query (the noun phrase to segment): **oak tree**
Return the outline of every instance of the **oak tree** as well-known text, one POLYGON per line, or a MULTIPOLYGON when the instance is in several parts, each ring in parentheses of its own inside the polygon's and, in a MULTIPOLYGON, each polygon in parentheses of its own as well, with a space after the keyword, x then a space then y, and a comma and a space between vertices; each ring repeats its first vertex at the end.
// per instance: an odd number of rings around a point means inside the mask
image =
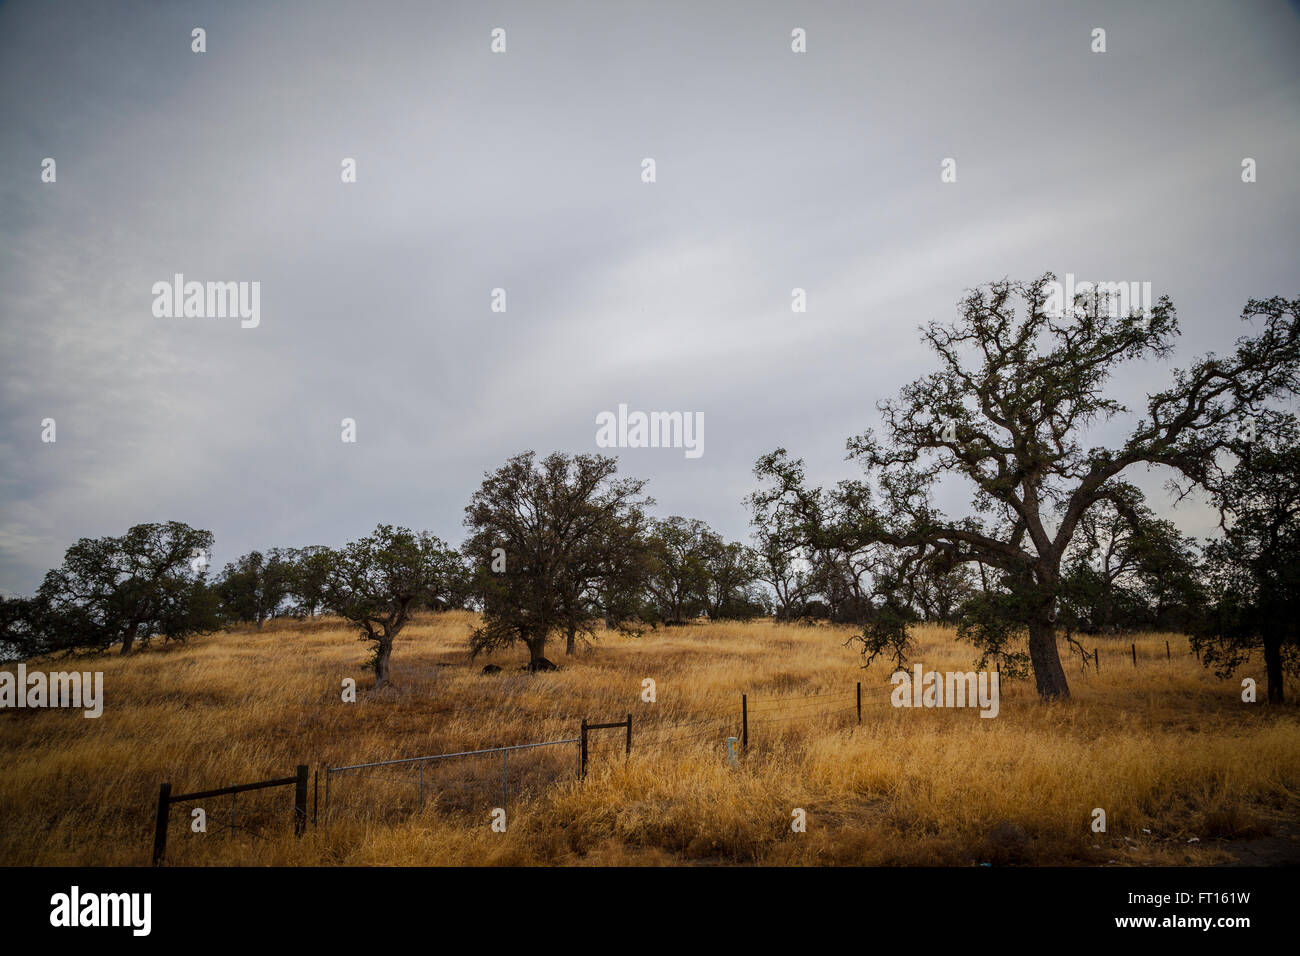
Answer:
POLYGON ((372 654, 365 666, 374 671, 376 691, 388 686, 390 678, 390 660, 394 642, 417 609, 443 610, 454 604, 461 588, 462 568, 458 554, 433 535, 380 523, 371 534, 351 542, 334 554, 325 591, 325 606, 358 627, 360 640, 372 645, 372 654))
POLYGON ((1204 664, 1225 677, 1246 661, 1253 650, 1263 651, 1269 702, 1284 702, 1284 674, 1300 675, 1300 424, 1292 415, 1277 415, 1259 428, 1258 440, 1240 449, 1241 457, 1238 465, 1213 488, 1220 512, 1225 533, 1206 548, 1206 565, 1211 594, 1207 613, 1193 637, 1204 664))
POLYGON ((481 608, 483 622, 470 637, 472 656, 522 643, 529 649, 531 670, 554 667, 544 654, 551 635, 564 634, 571 649, 578 637, 595 638, 598 623, 629 634, 638 631, 636 596, 643 585, 645 507, 654 502, 642 496, 645 480, 617 477, 617 459, 608 456, 552 453, 539 461, 532 451, 516 455, 495 472, 487 474, 466 508, 465 524, 471 535, 462 548, 472 568, 472 591, 481 608))
POLYGON ((171 522, 134 525, 123 536, 81 539, 67 550, 61 566, 48 572, 29 607, 38 644, 48 650, 120 648, 122 656, 156 636, 179 641, 217 629, 216 608, 206 582, 206 563, 196 563, 195 557, 209 553, 214 540, 211 532, 190 527, 183 522, 171 522))
MULTIPOLYGON (((952 323, 930 322, 920 334, 939 362, 936 370, 904 386, 897 397, 877 403, 883 424, 848 441, 849 457, 862 465, 867 481, 842 483, 839 493, 853 496, 855 520, 841 530, 847 546, 876 542, 915 551, 919 560, 981 564, 996 572, 1007 593, 1008 632, 1025 633, 1038 694, 1045 699, 1069 697, 1069 689, 1056 642, 1062 561, 1086 514, 1123 488, 1122 476, 1139 465, 1171 468, 1181 495, 1216 478, 1221 450, 1231 447, 1242 419, 1272 399, 1295 390, 1300 374, 1300 299, 1250 300, 1241 318, 1259 324, 1257 334, 1240 338, 1230 356, 1208 355, 1171 374, 1167 387, 1148 393, 1145 412, 1135 416, 1107 389, 1112 376, 1135 363, 1170 357, 1179 331, 1174 305, 1164 296, 1149 309, 1120 314, 1103 293, 1080 293, 1070 309, 1051 308, 1050 273, 1033 282, 997 281, 969 292, 959 303, 959 317, 952 323), (972 496, 972 515, 952 518, 934 504, 935 485, 952 476, 965 481, 972 496), (1085 444, 1100 426, 1122 416, 1129 418, 1125 437, 1110 447, 1085 444)), ((782 448, 759 461, 758 474, 775 482, 777 496, 807 495, 798 470, 782 448)))

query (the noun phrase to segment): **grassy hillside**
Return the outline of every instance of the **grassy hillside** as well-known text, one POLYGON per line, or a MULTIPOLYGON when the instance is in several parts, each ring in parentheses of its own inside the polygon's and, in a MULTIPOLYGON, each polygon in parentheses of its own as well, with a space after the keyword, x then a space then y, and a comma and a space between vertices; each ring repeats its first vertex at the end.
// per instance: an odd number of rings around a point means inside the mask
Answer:
MULTIPOLYGON (((426 767, 426 809, 418 810, 418 769, 411 765, 334 776, 331 820, 297 841, 290 835, 290 790, 240 794, 232 833, 229 797, 206 800, 207 833, 192 833, 189 808, 174 809, 168 855, 171 864, 545 864, 762 863, 766 864, 1189 863, 1295 859, 1300 782, 1300 722, 1296 708, 1240 703, 1238 681, 1221 682, 1199 667, 1181 636, 1153 634, 1138 638, 1139 667, 1132 666, 1127 639, 1103 640, 1100 675, 1067 662, 1074 700, 1047 707, 1026 680, 1004 683, 999 717, 981 720, 977 710, 895 709, 889 705, 888 666, 862 671, 845 629, 772 624, 705 624, 650 633, 637 640, 610 635, 570 659, 554 648, 559 673, 521 674, 522 653, 469 661, 464 647, 474 616, 452 613, 418 618, 400 637, 393 658, 394 689, 372 697, 362 646, 337 621, 273 622, 260 633, 246 628, 135 655, 28 663, 32 670, 103 670, 106 706, 97 721, 70 710, 0 712, 0 864, 147 864, 158 784, 168 779, 177 793, 290 774, 297 763, 334 766, 577 736, 580 718, 609 722, 633 713, 633 751, 626 759, 619 730, 593 735, 590 777, 579 781, 574 744, 511 755, 507 833, 491 831, 490 810, 502 805, 500 757, 470 757, 426 767), (751 746, 738 767, 727 767, 724 740, 739 731, 741 692, 749 694, 751 746), (339 687, 346 676, 358 679, 358 702, 342 703, 339 687), (1107 810, 1108 833, 1093 834, 1088 826, 1095 806, 1107 810), (806 810, 807 832, 791 832, 792 809, 806 810), (657 703, 641 701, 644 678, 656 682, 657 703), (863 682, 863 722, 856 724, 855 682, 863 682), (486 662, 504 667, 498 675, 480 673, 486 662)), ((921 628, 914 660, 941 671, 971 669, 973 651, 942 628, 921 628)))

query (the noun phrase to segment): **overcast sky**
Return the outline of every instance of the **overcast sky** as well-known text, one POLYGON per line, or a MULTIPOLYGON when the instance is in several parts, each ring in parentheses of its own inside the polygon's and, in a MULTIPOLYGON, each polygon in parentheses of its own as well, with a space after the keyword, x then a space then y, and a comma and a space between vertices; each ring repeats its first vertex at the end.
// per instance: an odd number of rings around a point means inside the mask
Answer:
MULTIPOLYGON (((647 478, 659 513, 700 517, 731 538, 745 538, 754 460, 779 445, 804 458, 819 483, 855 475, 844 440, 876 422, 875 403, 933 366, 915 331, 923 321, 953 319, 963 290, 994 279, 1071 272, 1083 280, 1146 281, 1176 302, 1184 332, 1174 365, 1233 344, 1247 298, 1299 293, 1300 17, 1287 3, 524 3, 6 3, 0 20, 0 592, 29 593, 73 541, 172 518, 215 532, 218 565, 252 548, 344 543, 385 520, 461 541, 463 508, 485 474, 522 450, 595 452, 596 414, 628 408, 704 413, 704 455, 688 459, 681 449, 620 449, 621 472, 647 478), (260 326, 244 329, 237 318, 156 318, 151 287, 179 272, 188 280, 261 282, 260 326), (808 312, 791 312, 792 288, 807 289, 808 312), (340 182, 343 158, 356 158, 357 183, 340 182), (1256 159, 1258 182, 1241 182, 1242 158, 1256 159), (357 442, 340 441, 342 418, 356 419, 357 442), (506 289, 507 312, 490 311, 492 289, 506 289), (956 159, 957 182, 940 183, 944 158, 956 159), (807 53, 791 52, 792 29, 806 30, 807 53), (191 52, 193 27, 206 29, 206 53, 191 52), (42 419, 56 419, 57 441, 41 442, 42 419), (643 158, 655 159, 657 182, 642 183, 643 158), (56 160, 57 182, 41 182, 44 158, 56 160), (490 52, 495 27, 505 29, 506 53, 490 52), (1091 52, 1095 27, 1106 29, 1106 53, 1091 52)), ((1164 385, 1167 367, 1131 369, 1115 386, 1131 402, 1164 385)), ((1190 534, 1207 532, 1206 514, 1182 507, 1171 514, 1190 534)), ((1160 503, 1162 477, 1136 475, 1160 503)), ((947 508, 962 513, 970 496, 950 490, 947 508)))

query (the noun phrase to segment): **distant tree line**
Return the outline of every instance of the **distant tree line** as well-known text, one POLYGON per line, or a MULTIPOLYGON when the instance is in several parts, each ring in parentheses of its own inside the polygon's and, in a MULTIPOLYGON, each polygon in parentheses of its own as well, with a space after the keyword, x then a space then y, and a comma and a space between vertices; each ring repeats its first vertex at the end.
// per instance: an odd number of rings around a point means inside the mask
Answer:
POLYGON ((1263 651, 1270 700, 1283 700, 1283 673, 1300 673, 1300 424, 1279 405, 1293 398, 1300 375, 1299 300, 1251 300, 1242 316, 1264 326, 1227 357, 1209 356, 1172 375, 1170 387, 1150 394, 1146 412, 1116 447, 1084 447, 1084 431, 1127 410, 1104 392, 1105 381, 1125 362, 1168 355, 1178 326, 1167 298, 1143 314, 1113 315, 1100 294, 1085 295, 1063 316, 1048 309, 1050 274, 1033 283, 996 282, 966 296, 956 323, 927 325, 921 336, 939 358, 939 368, 878 405, 885 427, 850 439, 849 450, 868 476, 821 489, 806 482, 802 462, 777 448, 754 466, 760 487, 748 497, 752 543, 729 542, 697 518, 650 518, 644 480, 620 477, 614 457, 520 453, 485 478, 465 510, 466 541, 456 550, 432 535, 387 525, 339 549, 321 546, 249 552, 214 574, 194 556, 210 552, 213 535, 178 522, 135 526, 120 538, 82 539, 31 597, 0 600, 0 641, 22 655, 118 648, 123 655, 155 638, 173 642, 235 624, 330 613, 346 619, 370 648, 377 687, 387 684, 393 643, 416 610, 463 608, 481 613, 468 645, 473 655, 523 645, 532 669, 548 669, 547 644, 562 639, 568 654, 605 631, 635 635, 647 628, 770 615, 780 620, 850 624, 868 665, 878 657, 902 667, 916 623, 945 623, 1010 674, 1030 670, 1045 700, 1069 695, 1055 638, 1084 654, 1078 636, 1157 628, 1189 633, 1207 665, 1228 675, 1254 650, 1263 651), (1222 533, 1202 546, 1156 515, 1125 474, 1136 464, 1169 468, 1179 497, 1199 490, 1218 507, 1222 533), (970 515, 950 518, 935 508, 931 491, 945 478, 964 479, 974 488, 970 515))
POLYGON ((137 525, 122 536, 81 540, 68 549, 61 566, 48 572, 35 596, 0 600, 0 646, 18 657, 115 649, 123 656, 155 640, 175 642, 242 623, 261 629, 268 620, 334 614, 350 622, 371 651, 367 666, 375 671, 377 688, 388 684, 393 643, 417 610, 480 610, 483 622, 469 640, 472 654, 523 644, 533 670, 555 666, 545 657, 548 641, 562 639, 568 654, 606 628, 633 635, 648 627, 684 625, 702 617, 748 619, 770 613, 755 552, 712 531, 704 522, 676 517, 656 521, 645 514, 644 481, 617 478, 615 458, 553 454, 539 462, 532 452, 518 455, 486 479, 465 511, 469 537, 458 551, 430 534, 381 524, 370 534, 337 549, 321 546, 250 551, 216 571, 207 565, 214 535, 179 522, 137 525))

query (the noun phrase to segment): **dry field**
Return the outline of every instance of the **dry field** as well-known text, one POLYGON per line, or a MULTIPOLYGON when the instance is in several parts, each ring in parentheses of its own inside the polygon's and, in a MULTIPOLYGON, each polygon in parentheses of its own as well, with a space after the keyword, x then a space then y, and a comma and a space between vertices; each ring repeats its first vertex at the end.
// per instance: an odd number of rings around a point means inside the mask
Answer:
MULTIPOLYGON (((603 723, 633 714, 633 751, 626 759, 618 730, 593 735, 590 776, 578 780, 576 744, 511 757, 507 833, 492 832, 490 810, 502 804, 500 758, 473 757, 427 766, 425 810, 420 810, 415 766, 334 775, 331 823, 291 836, 289 788, 238 796, 232 830, 230 797, 206 800, 207 833, 191 832, 189 807, 174 807, 167 860, 174 865, 778 864, 1195 864, 1296 861, 1300 782, 1300 711, 1240 702, 1238 682, 1220 682, 1197 665, 1181 635, 1148 634, 1138 638, 1139 667, 1129 657, 1129 638, 1102 640, 1101 674, 1067 663, 1074 699, 1044 706, 1028 681, 1005 682, 997 719, 980 719, 978 710, 893 709, 888 701, 887 666, 863 671, 846 629, 772 624, 704 624, 649 633, 638 640, 610 635, 569 659, 555 646, 556 674, 521 674, 522 652, 469 661, 464 647, 474 616, 451 613, 419 617, 399 638, 393 657, 394 690, 372 696, 362 647, 338 621, 273 622, 260 632, 242 629, 132 655, 28 663, 31 670, 103 670, 106 702, 99 720, 68 709, 0 712, 0 863, 12 865, 147 865, 158 785, 167 779, 178 793, 291 774, 298 763, 329 766, 574 737, 582 715, 603 723), (737 767, 728 767, 724 740, 739 730, 741 692, 749 694, 751 747, 737 767), (341 681, 351 675, 360 686, 356 704, 340 701, 341 681), (1106 809, 1108 833, 1090 832, 1094 807, 1106 809), (792 809, 806 810, 807 832, 791 831, 792 809), (657 702, 641 701, 644 678, 656 681, 657 702), (863 682, 863 721, 857 724, 853 693, 863 682), (502 674, 482 675, 486 662, 502 665, 502 674)), ((974 654, 944 629, 919 630, 915 660, 940 671, 972 669, 974 654)))

